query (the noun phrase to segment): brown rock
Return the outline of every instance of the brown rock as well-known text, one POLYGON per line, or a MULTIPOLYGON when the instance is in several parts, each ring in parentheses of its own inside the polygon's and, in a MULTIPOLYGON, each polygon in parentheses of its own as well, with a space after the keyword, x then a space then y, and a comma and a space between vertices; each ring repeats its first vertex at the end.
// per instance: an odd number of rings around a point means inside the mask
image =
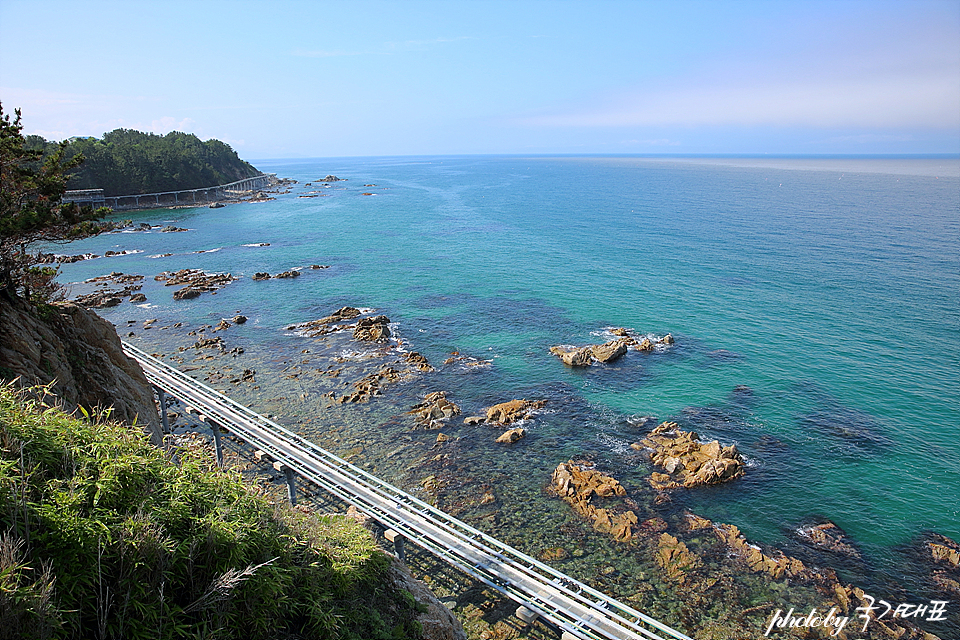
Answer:
POLYGON ((20 383, 26 385, 57 383, 53 388, 68 410, 80 405, 92 411, 98 407, 113 407, 112 418, 143 427, 158 446, 163 441, 152 389, 139 365, 124 354, 115 327, 95 313, 75 304, 64 302, 51 305, 52 312, 40 317, 32 306, 17 300, 11 301, 0 295, 0 370, 21 378, 20 383))
POLYGON ((381 315, 375 317, 362 319, 359 321, 353 335, 355 339, 363 341, 384 342, 390 335, 390 331, 388 327, 390 320, 385 316, 381 315))
POLYGON ((675 422, 665 422, 657 426, 639 446, 633 447, 639 449, 646 447, 652 449, 650 456, 652 462, 666 470, 668 475, 656 473, 650 476, 650 484, 658 490, 674 488, 681 486, 689 488, 698 486, 723 483, 744 475, 744 466, 742 458, 734 445, 724 447, 717 441, 701 443, 697 432, 683 432, 675 422))
POLYGON ((388 574, 395 588, 408 592, 418 604, 424 609, 417 619, 422 629, 422 636, 424 640, 466 640, 467 637, 460 622, 450 609, 443 605, 424 583, 413 578, 406 566, 398 560, 392 559, 388 574))
POLYGON ((495 440, 500 443, 511 444, 525 437, 526 431, 522 428, 516 428, 506 431, 495 440))
POLYGON ((434 370, 430 364, 426 357, 417 352, 408 352, 403 354, 404 360, 413 365, 418 369, 422 371, 429 372, 434 370))
POLYGON ((534 410, 541 408, 546 404, 546 400, 532 401, 528 401, 524 399, 518 399, 495 405, 487 409, 486 416, 486 422, 504 425, 511 424, 516 421, 528 418, 534 410))
POLYGON ((688 572, 703 565, 702 562, 691 552, 684 543, 668 533, 662 533, 659 538, 655 558, 668 577, 681 583, 685 581, 688 572))
POLYGON ((560 358, 562 362, 568 366, 575 367, 582 367, 589 366, 593 355, 591 347, 575 348, 571 349, 563 347, 556 346, 550 348, 550 352, 560 358))
POLYGON ((296 278, 300 276, 300 272, 297 270, 290 270, 283 272, 279 273, 273 277, 277 279, 287 279, 296 278))
POLYGON ((173 300, 179 300, 192 299, 200 296, 202 291, 189 287, 185 287, 185 288, 175 291, 173 295, 173 300))
POLYGON ((593 357, 600 362, 605 364, 616 360, 626 354, 627 350, 627 345, 625 341, 621 340, 614 340, 604 344, 591 347, 593 357))
POLYGON ((816 525, 809 525, 800 527, 797 532, 801 537, 806 539, 818 547, 854 558, 860 558, 860 553, 847 540, 846 535, 835 523, 827 522, 816 525))
POLYGON ((436 423, 450 418, 461 413, 460 408, 455 404, 446 398, 445 392, 437 391, 426 395, 423 401, 414 406, 408 413, 415 415, 418 423, 423 425, 432 426, 436 423))
POLYGON ((252 276, 252 280, 257 281, 270 279, 271 277, 269 273, 265 272, 257 272, 252 276))
POLYGON ((928 548, 934 561, 947 564, 955 568, 960 566, 960 544, 945 536, 938 534, 933 534, 934 540, 927 543, 928 548))
POLYGON ((146 302, 147 300, 146 296, 142 293, 132 294, 129 301, 132 303, 146 302))

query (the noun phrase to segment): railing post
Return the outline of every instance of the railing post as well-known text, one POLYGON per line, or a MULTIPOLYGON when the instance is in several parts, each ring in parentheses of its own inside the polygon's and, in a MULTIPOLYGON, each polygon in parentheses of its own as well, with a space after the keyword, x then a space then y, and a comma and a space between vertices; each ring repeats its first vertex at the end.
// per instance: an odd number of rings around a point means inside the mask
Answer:
POLYGON ((165 391, 160 387, 155 387, 157 392, 160 409, 160 414, 163 434, 167 434, 170 432, 169 427, 167 410, 165 397, 166 397, 165 391))

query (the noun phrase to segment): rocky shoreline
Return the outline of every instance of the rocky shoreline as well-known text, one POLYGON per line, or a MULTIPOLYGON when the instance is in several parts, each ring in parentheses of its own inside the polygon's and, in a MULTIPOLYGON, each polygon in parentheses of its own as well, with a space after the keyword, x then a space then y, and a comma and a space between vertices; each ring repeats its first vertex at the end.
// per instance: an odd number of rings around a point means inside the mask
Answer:
MULTIPOLYGON (((673 494, 739 480, 748 471, 735 445, 701 441, 695 432, 685 431, 676 422, 663 422, 651 428, 632 448, 649 460, 648 489, 625 485, 587 460, 560 463, 546 484, 548 493, 563 501, 599 535, 625 546, 623 554, 643 556, 660 572, 666 588, 691 606, 706 606, 719 586, 736 594, 731 603, 742 602, 755 587, 746 587, 758 578, 767 590, 781 584, 805 594, 810 605, 831 608, 855 618, 857 608, 869 603, 870 594, 855 585, 841 580, 833 569, 808 564, 779 550, 751 543, 735 525, 713 522, 681 508, 673 494)), ((421 354, 400 351, 389 319, 373 310, 345 306, 321 318, 285 327, 312 341, 335 341, 338 350, 346 343, 373 345, 362 369, 350 368, 350 361, 329 357, 329 366, 316 372, 339 384, 344 391, 327 393, 329 404, 366 404, 389 389, 436 370, 421 354), (370 372, 357 377, 364 367, 370 372)), ((462 408, 444 391, 432 391, 408 408, 410 430, 436 431, 433 448, 441 451, 425 464, 419 486, 442 509, 465 489, 457 475, 457 450, 465 443, 449 431, 457 426, 501 428, 489 437, 509 446, 530 436, 522 425, 530 425, 547 405, 545 400, 514 399, 491 405, 480 415, 463 416, 462 408)), ((959 583, 957 544, 943 537, 929 540, 930 580, 949 588, 959 583)), ((893 638, 930 640, 936 638, 908 620, 877 619, 875 613, 867 633, 832 636, 843 638, 893 638)), ((833 522, 804 527, 801 537, 830 554, 857 555, 854 545, 833 522)), ((759 608, 721 626, 696 623, 691 627, 737 634, 753 632, 773 613, 767 608, 759 608)), ((217 355, 201 357, 212 364, 232 352, 223 337, 202 337, 231 328, 226 320, 219 327, 205 326, 190 332, 198 339, 193 346, 197 354, 214 345, 217 355)), ((478 497, 470 499, 469 508, 510 508, 493 485, 485 485, 478 497)), ((216 365, 225 375, 208 374, 207 381, 228 380, 235 385, 258 384, 252 367, 235 377, 216 365)), ((557 546, 542 550, 538 555, 555 560, 572 557, 569 547, 557 546)))
MULTIPOLYGON (((542 479, 543 495, 580 521, 544 525, 563 529, 555 538, 516 541, 534 545, 531 554, 556 564, 575 563, 598 540, 645 569, 631 576, 614 560, 596 564, 594 583, 619 589, 637 585, 628 596, 633 605, 658 613, 697 637, 757 637, 785 593, 797 607, 834 607, 852 617, 871 595, 831 570, 831 559, 865 561, 856 543, 832 522, 797 523, 796 543, 809 547, 816 562, 749 541, 735 525, 712 522, 685 509, 685 493, 736 485, 752 473, 734 442, 702 441, 696 430, 684 430, 677 420, 652 423, 628 445, 631 463, 646 473, 640 482, 628 480, 595 456, 563 458, 542 479)), ((373 308, 341 307, 322 317, 280 327, 302 338, 300 358, 289 357, 275 370, 261 365, 267 359, 230 334, 242 315, 227 314, 219 324, 181 327, 171 320, 147 322, 127 337, 142 337, 167 328, 161 355, 190 369, 210 383, 230 385, 237 396, 283 411, 289 403, 320 399, 316 406, 364 421, 379 404, 409 399, 404 410, 397 410, 382 425, 403 436, 394 442, 376 442, 324 424, 323 446, 342 446, 338 453, 350 461, 366 460, 372 467, 389 466, 434 504, 492 531, 526 507, 514 501, 501 470, 469 466, 479 444, 496 446, 497 455, 516 456, 548 439, 537 427, 555 401, 531 394, 526 398, 494 397, 482 406, 467 406, 456 394, 435 384, 437 372, 468 372, 493 368, 492 361, 454 351, 441 363, 405 348, 401 329, 373 308)), ((668 353, 677 345, 672 333, 660 335, 616 327, 603 330, 615 338, 596 345, 552 347, 548 350, 566 366, 602 371, 668 353)), ((932 533, 917 545, 916 559, 923 562, 924 581, 954 601, 960 597, 957 543, 932 533)), ((213 294, 237 280, 234 276, 182 270, 157 273, 155 280, 183 291, 178 300, 213 294)), ((120 288, 98 293, 103 307, 116 306, 125 297, 135 303, 144 277, 114 272, 103 281, 89 283, 102 289, 112 282, 120 288)), ((835 637, 933 639, 908 619, 891 621, 873 618, 868 632, 835 637)), ((252 287, 297 286, 293 281, 309 271, 301 267, 271 274, 259 271, 253 280, 286 279, 288 283, 258 283, 252 287)), ((863 621, 852 620, 849 629, 859 629, 863 621)))

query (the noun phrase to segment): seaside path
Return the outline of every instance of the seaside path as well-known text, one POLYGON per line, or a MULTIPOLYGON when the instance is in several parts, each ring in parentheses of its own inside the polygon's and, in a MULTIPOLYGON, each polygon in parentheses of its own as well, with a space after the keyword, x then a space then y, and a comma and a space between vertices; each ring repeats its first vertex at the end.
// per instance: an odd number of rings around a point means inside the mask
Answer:
POLYGON ((139 363, 160 397, 161 415, 166 424, 164 394, 175 396, 212 428, 219 461, 223 461, 219 428, 227 429, 274 462, 274 467, 287 475, 290 501, 296 501, 295 476, 311 482, 373 518, 387 530, 402 556, 402 542, 405 538, 519 603, 518 617, 530 623, 539 618, 559 631, 563 640, 641 639, 646 640, 693 640, 686 635, 538 561, 351 464, 124 341, 124 352, 139 363))

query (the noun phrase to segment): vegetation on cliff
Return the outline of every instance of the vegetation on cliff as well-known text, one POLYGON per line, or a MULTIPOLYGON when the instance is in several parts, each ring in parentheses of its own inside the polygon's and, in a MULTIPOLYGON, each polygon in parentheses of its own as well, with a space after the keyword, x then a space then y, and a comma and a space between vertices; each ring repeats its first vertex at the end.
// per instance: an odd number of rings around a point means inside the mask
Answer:
MULTIPOLYGON (((81 155, 86 160, 72 175, 67 184, 68 189, 102 188, 106 196, 152 193, 209 187, 260 175, 256 168, 239 158, 236 152, 227 144, 215 139, 202 141, 195 135, 172 131, 164 136, 127 129, 116 129, 99 139, 91 137, 70 139, 64 147, 64 158, 71 159, 81 155)), ((39 136, 26 136, 26 148, 43 150, 47 154, 57 151, 59 143, 48 142, 39 136)))
POLYGON ((142 433, 107 420, 107 415, 78 420, 47 404, 44 388, 34 388, 31 395, 3 384, 0 388, 0 638, 139 638, 393 638, 418 636, 417 607, 409 593, 386 587, 385 574, 390 563, 366 531, 349 518, 316 515, 273 504, 244 484, 237 473, 216 469, 206 454, 186 447, 169 454, 149 444, 142 433))

